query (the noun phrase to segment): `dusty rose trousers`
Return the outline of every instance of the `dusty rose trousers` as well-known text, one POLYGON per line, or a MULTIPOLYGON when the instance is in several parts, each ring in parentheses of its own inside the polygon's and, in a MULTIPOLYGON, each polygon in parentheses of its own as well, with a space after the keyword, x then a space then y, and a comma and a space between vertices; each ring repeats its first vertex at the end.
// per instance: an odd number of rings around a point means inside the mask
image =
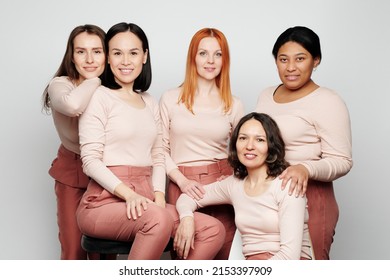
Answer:
POLYGON ((76 213, 80 200, 86 189, 89 179, 82 171, 82 163, 78 154, 71 152, 61 145, 58 150, 57 156, 53 161, 49 173, 55 180, 55 192, 57 200, 57 221, 59 229, 59 234, 58 234, 61 247, 61 259, 66 260, 83 260, 87 259, 87 253, 81 248, 81 233, 77 224, 76 213))
POLYGON ((308 222, 309 230, 314 252, 314 256, 316 260, 328 260, 333 239, 339 215, 339 208, 335 196, 332 182, 322 182, 311 180, 309 180, 306 194, 308 202, 309 221, 308 222))
MULTIPOLYGON (((132 260, 155 260, 160 258, 170 238, 174 237, 180 221, 177 211, 173 205, 167 204, 165 209, 153 204, 148 204, 147 210, 136 220, 128 219, 126 215, 126 205, 124 201, 108 192, 92 179, 88 186, 87 190, 82 199, 77 214, 78 223, 82 232, 90 236, 115 240, 128 241, 133 243, 128 258, 132 260)), ((196 213, 195 217, 195 249, 190 251, 188 259, 197 259, 202 260, 213 259, 223 245, 224 228, 221 222, 214 218, 201 213, 196 213)), ((118 166, 116 167, 109 167, 112 172, 127 185, 136 192, 152 200, 154 199, 154 193, 151 187, 151 181, 152 169, 149 167, 140 167, 118 166)))
MULTIPOLYGON (((198 212, 204 213, 218 219, 224 226, 226 234, 223 246, 214 259, 219 260, 227 260, 229 256, 230 251, 236 228, 234 220, 234 208, 230 205, 218 205, 214 206, 209 206, 198 210, 198 212)), ((188 167, 186 166, 179 166, 179 170, 189 179, 194 180, 204 185, 212 183, 216 181, 223 176, 228 176, 232 174, 232 169, 226 159, 209 165, 188 167)), ((181 193, 180 189, 174 182, 170 181, 168 185, 168 203, 175 205, 177 200, 181 193)))

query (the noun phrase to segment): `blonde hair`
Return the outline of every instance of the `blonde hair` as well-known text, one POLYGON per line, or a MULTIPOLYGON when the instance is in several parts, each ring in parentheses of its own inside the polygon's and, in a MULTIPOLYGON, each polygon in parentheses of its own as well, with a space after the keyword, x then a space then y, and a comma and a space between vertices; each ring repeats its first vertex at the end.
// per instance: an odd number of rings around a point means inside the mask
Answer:
POLYGON ((198 77, 195 60, 200 42, 203 38, 210 37, 216 38, 221 48, 222 56, 222 66, 220 74, 216 78, 216 84, 219 90, 221 98, 224 104, 224 112, 226 113, 231 109, 233 101, 230 84, 230 78, 229 74, 230 68, 230 57, 228 44, 226 38, 222 32, 213 28, 205 28, 196 32, 192 38, 189 47, 187 57, 185 78, 183 83, 181 86, 182 90, 179 99, 179 103, 182 102, 187 108, 187 109, 193 113, 193 108, 194 98, 197 86, 197 77, 198 77))

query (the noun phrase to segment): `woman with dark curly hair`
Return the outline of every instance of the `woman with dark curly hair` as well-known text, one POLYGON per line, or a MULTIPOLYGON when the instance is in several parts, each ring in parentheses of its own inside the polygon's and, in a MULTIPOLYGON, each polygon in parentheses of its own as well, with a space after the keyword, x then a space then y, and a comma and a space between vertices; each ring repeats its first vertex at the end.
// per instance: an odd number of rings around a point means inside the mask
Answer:
POLYGON ((235 221, 242 238, 242 251, 246 259, 250 260, 259 259, 313 259, 310 238, 307 223, 308 217, 306 207, 306 198, 288 195, 288 188, 282 190, 281 186, 282 180, 277 177, 290 165, 285 159, 285 146, 276 122, 266 114, 253 112, 243 117, 238 124, 233 133, 230 143, 228 160, 235 173, 223 180, 205 186, 205 196, 199 200, 194 200, 185 194, 181 195, 176 204, 181 220, 187 220, 188 234, 177 241, 185 250, 183 254, 188 253, 194 235, 191 227, 192 215, 196 209, 210 205, 223 204, 232 204, 235 211, 235 221))

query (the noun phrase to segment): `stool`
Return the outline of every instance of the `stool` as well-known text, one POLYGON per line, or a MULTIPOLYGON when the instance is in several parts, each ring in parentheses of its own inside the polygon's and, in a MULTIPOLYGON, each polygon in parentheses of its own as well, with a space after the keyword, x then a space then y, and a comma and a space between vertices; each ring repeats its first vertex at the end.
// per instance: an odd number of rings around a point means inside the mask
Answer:
MULTIPOLYGON (((81 241, 81 245, 84 250, 90 255, 90 253, 96 253, 100 255, 100 260, 112 259, 112 257, 118 254, 129 254, 133 242, 128 242, 113 240, 102 239, 89 236, 83 234, 81 241)), ((164 251, 165 252, 170 251, 173 247, 173 239, 171 238, 168 243, 164 251)), ((89 259, 96 259, 94 257, 89 259)))

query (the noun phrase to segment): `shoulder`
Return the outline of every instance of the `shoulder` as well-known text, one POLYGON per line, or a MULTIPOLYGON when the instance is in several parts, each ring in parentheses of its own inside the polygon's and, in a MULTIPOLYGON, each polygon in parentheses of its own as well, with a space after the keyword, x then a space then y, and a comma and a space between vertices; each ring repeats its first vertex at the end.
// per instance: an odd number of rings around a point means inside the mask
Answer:
POLYGON ((337 104, 339 104, 343 106, 345 105, 345 102, 339 94, 334 90, 324 87, 320 87, 316 90, 316 94, 312 97, 317 99, 316 104, 317 104, 323 107, 324 106, 328 105, 334 107, 332 106, 337 106, 337 104))
POLYGON ((156 98, 148 92, 140 92, 142 93, 138 93, 142 96, 142 98, 146 104, 150 107, 154 107, 153 108, 158 106, 158 102, 156 98))
POLYGON ((235 95, 232 96, 233 102, 233 106, 242 106, 243 104, 242 100, 237 96, 235 95))
POLYGON ((260 97, 263 96, 271 96, 273 95, 275 91, 280 85, 273 85, 275 86, 270 86, 265 88, 261 91, 259 95, 260 97))
POLYGON ((59 76, 61 77, 56 77, 52 78, 50 82, 49 83, 49 88, 55 86, 62 84, 60 85, 65 85, 71 87, 75 87, 71 80, 66 76, 59 76))
POLYGON ((168 89, 170 90, 165 91, 162 95, 160 99, 161 102, 168 103, 177 102, 181 92, 181 88, 177 87, 179 88, 168 89))

